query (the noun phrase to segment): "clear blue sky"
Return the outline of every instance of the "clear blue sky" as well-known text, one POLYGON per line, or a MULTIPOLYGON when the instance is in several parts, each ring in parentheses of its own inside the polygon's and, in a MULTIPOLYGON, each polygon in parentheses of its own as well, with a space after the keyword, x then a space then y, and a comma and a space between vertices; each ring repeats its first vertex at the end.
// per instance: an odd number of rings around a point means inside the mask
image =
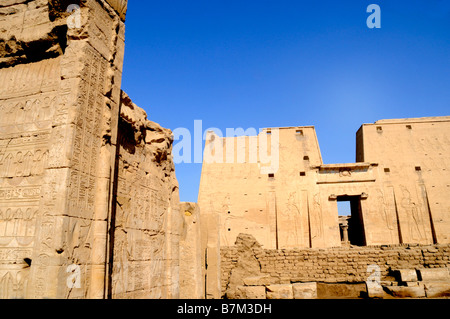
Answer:
MULTIPOLYGON (((182 127, 193 130, 194 120, 202 120, 204 128, 255 128, 315 125, 323 158, 325 163, 355 162, 355 134, 361 124, 374 122, 380 119, 450 115, 450 0, 370 0, 311 1, 287 0, 193 0, 141 1, 131 0, 128 5, 125 60, 122 86, 135 103, 147 111, 149 119, 173 130, 182 127), (369 29, 366 24, 367 6, 373 2, 381 7, 381 29, 369 29)), ((181 164, 176 167, 182 201, 196 201, 202 164, 181 164)))

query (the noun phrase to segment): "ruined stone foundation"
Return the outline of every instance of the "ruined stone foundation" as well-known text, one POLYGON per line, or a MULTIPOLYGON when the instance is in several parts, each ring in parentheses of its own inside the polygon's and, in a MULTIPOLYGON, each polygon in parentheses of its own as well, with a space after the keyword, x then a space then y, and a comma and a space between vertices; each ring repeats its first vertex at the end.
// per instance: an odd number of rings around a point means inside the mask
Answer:
POLYGON ((235 246, 221 247, 221 293, 223 298, 234 299, 338 299, 347 298, 351 299, 364 298, 450 298, 450 272, 448 266, 450 258, 450 244, 438 245, 389 245, 365 247, 347 247, 320 249, 264 249, 251 235, 239 234, 235 246))

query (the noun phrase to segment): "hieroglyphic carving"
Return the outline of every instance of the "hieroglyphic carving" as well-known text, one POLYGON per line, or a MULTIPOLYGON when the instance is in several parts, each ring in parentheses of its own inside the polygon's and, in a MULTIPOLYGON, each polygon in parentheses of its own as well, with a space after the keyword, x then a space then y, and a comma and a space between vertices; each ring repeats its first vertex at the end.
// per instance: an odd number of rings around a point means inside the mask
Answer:
POLYGON ((38 222, 41 212, 39 203, 43 194, 42 190, 43 178, 48 163, 49 151, 49 143, 52 120, 56 107, 59 76, 57 71, 60 59, 56 58, 0 70, 0 92, 0 223, 0 247, 1 253, 4 258, 0 258, 0 280, 2 284, 12 288, 1 288, 4 298, 22 298, 27 297, 27 284, 30 269, 23 271, 25 259, 32 261, 38 222), (19 269, 11 268, 11 264, 16 265, 19 269))
POLYGON ((49 280, 52 276, 52 268, 49 267, 52 254, 55 254, 55 245, 58 229, 55 215, 59 206, 58 203, 63 200, 64 194, 60 192, 61 185, 66 185, 64 173, 57 170, 47 170, 46 174, 43 180, 41 208, 41 213, 37 220, 36 239, 35 248, 33 256, 33 264, 32 273, 33 289, 30 293, 29 298, 47 298, 51 297, 51 284, 49 280))
POLYGON ((6 154, 0 154, 0 166, 1 168, 0 177, 4 178, 21 177, 25 177, 33 175, 39 175, 43 174, 46 164, 48 156, 48 150, 25 150, 21 151, 19 150, 7 152, 6 154))
POLYGON ((19 246, 28 246, 33 241, 35 232, 35 220, 37 215, 38 209, 37 207, 26 207, 4 208, 0 207, 0 239, 1 237, 0 247, 6 244, 6 241, 10 240, 11 241, 16 240, 19 246))
POLYGON ((94 48, 104 57, 108 60, 112 58, 115 48, 113 47, 117 34, 115 33, 116 29, 116 24, 120 21, 118 17, 114 17, 108 13, 102 5, 98 1, 94 0, 89 0, 88 6, 89 6, 91 14, 89 15, 90 23, 88 24, 89 34, 89 40, 93 48, 94 48))
MULTIPOLYGON (((72 151, 70 179, 69 184, 70 188, 69 199, 70 206, 69 211, 76 215, 83 211, 87 214, 92 213, 94 204, 96 179, 97 160, 101 145, 102 114, 105 101, 102 94, 104 82, 103 77, 106 72, 106 61, 94 50, 89 46, 85 46, 84 51, 86 61, 81 72, 82 76, 79 89, 79 93, 77 101, 77 109, 75 122, 73 143, 71 146, 72 151)), ((60 134, 60 142, 64 142, 65 138, 64 134, 60 134)))
MULTIPOLYGON (((108 203, 108 181, 98 182, 99 176, 106 178, 110 162, 109 147, 114 154, 114 139, 105 141, 105 148, 101 148, 103 135, 111 134, 114 138, 116 127, 110 123, 118 120, 113 105, 106 109, 106 104, 118 103, 123 48, 124 28, 118 16, 125 18, 127 0, 109 1, 110 7, 105 0, 87 0, 81 4, 88 22, 81 39, 76 37, 77 31, 70 30, 49 36, 47 28, 55 27, 47 20, 52 6, 42 5, 37 1, 27 1, 28 5, 18 4, 3 10, 2 33, 11 34, 17 31, 4 30, 12 26, 27 38, 39 40, 39 46, 46 47, 42 42, 60 42, 60 51, 57 55, 39 55, 39 50, 30 49, 26 59, 17 60, 20 64, 10 67, 16 60, 12 59, 0 69, 0 257, 0 282, 2 297, 34 298, 65 296, 58 274, 68 260, 79 262, 86 274, 90 272, 85 266, 101 268, 106 249, 101 247, 91 257, 93 238, 105 245, 107 233, 106 220, 98 220, 107 215, 108 203), (22 273, 4 266, 3 262, 11 262, 23 269, 23 259, 33 259, 33 266, 22 273), (33 272, 31 277, 32 287, 27 295, 24 283, 28 272, 33 272), (15 254, 19 246, 34 247, 34 249, 15 254), (97 223, 102 224, 97 229, 91 226, 97 223), (107 167, 100 174, 98 167, 107 167)), ((134 214, 131 225, 147 227, 164 235, 165 223, 150 224, 151 215, 165 214, 155 207, 167 210, 168 200, 156 190, 161 185, 155 185, 136 194, 141 199, 132 207, 134 214), (141 220, 142 224, 136 225, 135 219, 141 220)), ((140 250, 143 255, 147 254, 148 241, 143 241, 140 250)), ((26 39, 16 39, 14 44, 26 45, 26 39)), ((86 293, 89 289, 89 280, 85 280, 84 287, 86 293)), ((97 281, 105 282, 100 275, 97 281)))
MULTIPOLYGON (((146 174, 141 170, 131 168, 132 177, 125 178, 119 177, 119 196, 122 202, 115 221, 120 224, 120 230, 116 231, 114 265, 113 295, 118 299, 126 292, 146 291, 147 297, 159 297, 148 295, 149 287, 163 287, 165 279, 160 274, 164 272, 165 262, 165 250, 164 245, 166 228, 167 214, 169 203, 161 189, 156 188, 157 181, 156 176, 150 175, 143 178, 146 174)), ((128 170, 124 169, 123 173, 125 176, 128 170)))
POLYGON ((39 94, 24 98, 23 97, 6 100, 0 100, 0 111, 3 115, 0 119, 0 126, 3 131, 7 128, 11 131, 11 126, 15 127, 16 131, 22 132, 35 129, 50 128, 52 118, 55 110, 56 99, 57 99, 54 93, 48 93, 44 94, 39 94))
MULTIPOLYGON (((50 59, 25 65, 19 65, 9 68, 0 69, 0 95, 1 99, 8 99, 33 95, 54 90, 58 85, 60 78, 58 69, 59 67, 58 62, 60 58, 50 59), (53 62, 57 59, 57 63, 53 62)), ((15 103, 11 102, 6 104, 10 106, 15 103)), ((8 111, 12 111, 10 107, 8 111)))
POLYGON ((13 270, 5 272, 0 270, 0 299, 23 298, 24 294, 28 287, 28 270, 13 270))
POLYGON ((45 278, 49 278, 51 269, 48 267, 49 263, 50 256, 46 254, 39 254, 38 258, 34 258, 33 273, 32 277, 34 288, 31 297, 37 299, 48 298, 47 291, 49 291, 50 285, 49 281, 45 278))
MULTIPOLYGON (((171 247, 174 243, 177 230, 173 225, 173 221, 178 215, 172 201, 177 185, 169 167, 163 170, 158 166, 170 164, 169 160, 163 161, 155 155, 159 153, 167 152, 169 143, 146 143, 139 134, 148 127, 157 127, 145 120, 146 114, 136 106, 123 103, 122 108, 127 116, 121 114, 120 157, 118 165, 117 208, 115 219, 114 260, 112 274, 112 298, 134 297, 155 298, 163 298, 168 296, 171 283, 171 272, 176 265, 176 247, 171 247)), ((170 136, 167 132, 147 131, 147 134, 158 134, 154 140, 166 139, 170 136)))
MULTIPOLYGON (((48 152, 48 167, 53 169, 47 171, 44 180, 42 191, 42 216, 38 219, 37 247, 34 259, 33 278, 36 287, 33 291, 33 298, 44 298, 55 294, 54 288, 47 281, 49 265, 57 248, 67 246, 66 258, 67 262, 77 262, 85 269, 84 265, 90 262, 90 253, 93 237, 90 233, 94 209, 96 190, 97 158, 100 151, 103 108, 105 100, 102 94, 107 62, 94 50, 88 44, 79 48, 77 63, 72 57, 76 52, 71 51, 67 58, 74 65, 69 63, 64 59, 60 67, 76 69, 82 64, 82 76, 78 79, 70 78, 61 80, 60 93, 56 101, 52 122, 52 128, 50 134, 51 145, 48 152), (68 216, 63 218, 56 217, 63 214, 68 216), (82 219, 70 218, 72 217, 82 217, 82 219), (80 60, 80 53, 84 56, 80 60)), ((85 293, 90 282, 84 282, 85 293)))
POLYGON ((0 248, 0 260, 4 263, 12 262, 16 262, 18 260, 23 260, 31 255, 32 252, 32 248, 24 248, 10 249, 0 248))
MULTIPOLYGON (((123 220, 125 227, 137 229, 145 229, 150 231, 153 233, 158 233, 163 231, 164 225, 163 217, 169 206, 167 199, 163 199, 161 192, 156 188, 151 188, 134 182, 130 180, 125 180, 124 178, 120 178, 121 184, 121 192, 119 196, 132 199, 127 207, 127 213, 123 216, 118 216, 119 219, 123 220)), ((153 175, 151 178, 156 179, 153 175)))

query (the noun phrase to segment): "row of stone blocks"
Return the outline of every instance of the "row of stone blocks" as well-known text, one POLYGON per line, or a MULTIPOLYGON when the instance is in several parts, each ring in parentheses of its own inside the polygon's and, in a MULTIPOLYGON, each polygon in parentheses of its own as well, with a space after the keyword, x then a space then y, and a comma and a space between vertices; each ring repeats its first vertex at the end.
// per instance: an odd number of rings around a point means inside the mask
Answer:
POLYGON ((240 286, 236 287, 236 297, 239 299, 317 299, 317 282, 309 282, 307 283, 281 284, 274 285, 260 286, 240 286))
POLYGON ((372 283, 367 285, 367 293, 369 298, 441 298, 450 297, 450 268, 428 268, 424 269, 401 269, 392 271, 395 280, 387 280, 381 281, 377 284, 372 283))
MULTIPOLYGON (((370 282, 366 282, 366 296, 369 298, 381 298, 385 299, 394 298, 441 298, 450 297, 450 268, 429 268, 425 269, 401 269, 392 271, 393 277, 384 278, 384 280, 370 282)), ((249 277, 244 279, 244 285, 237 286, 235 297, 238 299, 318 299, 318 282, 312 282, 285 284, 270 284, 270 276, 264 276, 249 277)))

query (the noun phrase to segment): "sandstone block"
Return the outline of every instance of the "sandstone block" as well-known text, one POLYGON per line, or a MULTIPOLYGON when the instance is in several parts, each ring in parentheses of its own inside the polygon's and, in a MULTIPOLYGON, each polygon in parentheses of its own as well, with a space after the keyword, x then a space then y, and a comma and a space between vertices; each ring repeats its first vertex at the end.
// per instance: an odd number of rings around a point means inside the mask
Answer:
POLYGON ((248 277, 243 280, 245 286, 263 286, 270 285, 271 281, 271 279, 270 275, 265 275, 261 276, 258 276, 248 277))
POLYGON ((403 298, 420 298, 425 297, 425 288, 423 284, 419 284, 421 285, 413 287, 401 286, 392 286, 386 287, 387 292, 394 297, 403 298))
POLYGON ((381 285, 377 285, 369 284, 366 283, 368 297, 371 298, 383 298, 387 295, 386 294, 384 291, 382 286, 381 285))
POLYGON ((417 274, 415 270, 416 269, 398 269, 400 270, 395 270, 394 273, 398 281, 404 282, 408 282, 417 281, 417 274))
POLYGON ((266 299, 266 288, 263 286, 237 286, 236 289, 236 293, 235 295, 236 299, 266 299))
POLYGON ((313 282, 309 283, 297 283, 292 285, 293 291, 293 295, 294 299, 316 299, 317 297, 317 284, 316 282, 313 282))
POLYGON ((447 268, 434 268, 430 269, 418 269, 418 276, 421 281, 443 281, 450 280, 449 269, 447 268))
POLYGON ((279 285, 273 285, 267 286, 267 299, 293 299, 293 288, 291 284, 281 284, 279 285))
POLYGON ((426 297, 428 298, 449 297, 450 297, 450 282, 426 282, 425 284, 424 282, 426 297))
POLYGON ((408 287, 414 287, 419 286, 419 282, 415 281, 416 282, 405 282, 404 285, 406 285, 408 287))

